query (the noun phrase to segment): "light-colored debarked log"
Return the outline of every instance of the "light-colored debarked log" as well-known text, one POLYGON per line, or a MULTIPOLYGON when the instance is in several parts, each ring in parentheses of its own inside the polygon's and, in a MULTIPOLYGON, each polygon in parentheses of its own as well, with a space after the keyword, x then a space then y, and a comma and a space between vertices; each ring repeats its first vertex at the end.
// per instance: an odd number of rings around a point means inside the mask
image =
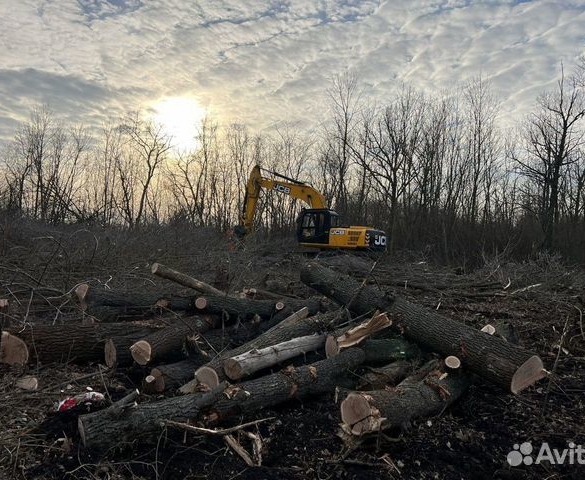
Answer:
POLYGON ((325 335, 321 334, 315 334, 292 339, 266 348, 251 350, 239 355, 226 359, 223 367, 226 374, 231 380, 237 380, 261 370, 308 352, 314 351, 322 347, 325 341, 325 335))
MULTIPOLYGON (((242 345, 219 355, 204 366, 214 369, 221 380, 228 379, 222 367, 225 359, 244 353, 250 350, 268 347, 291 339, 316 333, 323 331, 333 323, 346 321, 346 316, 335 312, 317 315, 308 317, 309 309, 305 307, 291 315, 267 331, 257 337, 242 345)), ((197 390, 197 379, 193 379, 179 388, 179 392, 183 394, 190 394, 197 390)))

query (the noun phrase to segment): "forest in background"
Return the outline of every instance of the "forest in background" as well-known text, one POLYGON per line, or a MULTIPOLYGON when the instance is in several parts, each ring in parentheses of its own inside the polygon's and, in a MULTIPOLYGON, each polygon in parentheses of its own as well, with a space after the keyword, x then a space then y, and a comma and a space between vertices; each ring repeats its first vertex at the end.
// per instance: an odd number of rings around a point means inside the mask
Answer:
MULTIPOLYGON (((406 86, 386 102, 373 106, 363 94, 358 78, 353 73, 336 76, 327 90, 329 102, 328 121, 310 135, 290 126, 269 135, 253 133, 245 124, 220 125, 214 118, 206 117, 199 129, 195 151, 176 153, 171 139, 160 126, 142 119, 138 112, 104 126, 98 134, 82 126, 65 125, 47 106, 37 106, 0 152, 0 209, 8 218, 25 217, 51 224, 74 223, 133 229, 166 224, 182 227, 210 227, 223 232, 237 224, 248 174, 255 163, 284 175, 308 182, 320 190, 348 223, 382 227, 389 236, 389 251, 414 249, 434 260, 465 265, 499 254, 524 259, 540 252, 559 253, 569 262, 585 262, 585 61, 581 60, 570 73, 562 68, 555 88, 538 96, 531 114, 513 126, 501 113, 501 104, 489 81, 480 76, 456 89, 431 96, 406 86)), ((290 235, 300 206, 288 197, 274 193, 263 195, 256 218, 260 235, 290 235)))

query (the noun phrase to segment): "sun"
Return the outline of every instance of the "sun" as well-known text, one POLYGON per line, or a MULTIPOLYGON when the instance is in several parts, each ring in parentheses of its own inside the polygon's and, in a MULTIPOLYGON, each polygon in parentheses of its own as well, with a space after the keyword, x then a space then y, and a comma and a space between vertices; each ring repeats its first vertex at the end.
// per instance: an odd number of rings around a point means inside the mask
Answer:
POLYGON ((206 114, 205 110, 195 98, 191 97, 168 97, 156 103, 153 107, 154 113, 152 118, 155 123, 161 126, 165 134, 171 137, 173 147, 178 151, 182 153, 189 152, 195 150, 198 145, 197 136, 198 130, 206 114))

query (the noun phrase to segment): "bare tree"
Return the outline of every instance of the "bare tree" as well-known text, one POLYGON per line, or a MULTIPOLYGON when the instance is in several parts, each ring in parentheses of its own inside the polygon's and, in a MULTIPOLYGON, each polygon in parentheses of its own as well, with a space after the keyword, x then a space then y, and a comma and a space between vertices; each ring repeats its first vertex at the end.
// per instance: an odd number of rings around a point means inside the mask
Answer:
POLYGON ((329 179, 325 194, 335 206, 339 213, 345 216, 349 213, 348 209, 352 156, 352 152, 357 148, 352 145, 355 140, 356 129, 358 125, 357 117, 362 107, 362 94, 359 88, 357 74, 349 72, 345 72, 334 77, 327 91, 330 104, 332 122, 325 130, 325 141, 320 160, 323 172, 329 179))
POLYGON ((118 206, 123 217, 130 228, 139 227, 145 220, 145 215, 151 189, 155 176, 167 157, 167 153, 171 148, 171 140, 163 131, 162 127, 147 121, 140 120, 137 114, 119 127, 125 138, 123 155, 118 158, 115 166, 121 191, 121 195, 118 206))
POLYGON ((563 70, 555 91, 546 92, 538 98, 538 109, 528 117, 524 126, 524 150, 513 157, 518 166, 519 172, 525 176, 538 193, 538 204, 533 206, 538 214, 544 235, 543 248, 550 249, 555 246, 555 228, 559 221, 561 200, 560 195, 563 178, 567 175, 567 169, 578 161, 580 149, 583 144, 583 119, 585 115, 585 93, 578 77, 566 77, 563 70))

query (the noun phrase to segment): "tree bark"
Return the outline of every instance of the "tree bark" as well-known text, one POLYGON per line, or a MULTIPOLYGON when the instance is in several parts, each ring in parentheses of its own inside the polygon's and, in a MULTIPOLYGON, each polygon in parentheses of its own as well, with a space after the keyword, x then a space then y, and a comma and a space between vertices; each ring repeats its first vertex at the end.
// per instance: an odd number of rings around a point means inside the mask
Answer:
MULTIPOLYGON (((435 369, 428 373, 424 374, 424 378, 420 379, 420 374, 406 379, 393 389, 387 389, 365 392, 352 392, 343 401, 340 406, 342 422, 342 429, 347 433, 358 436, 390 428, 406 425, 412 420, 440 413, 463 394, 470 384, 470 376, 466 372, 458 370, 454 372, 444 373, 444 369, 435 369)), ((423 371, 428 370, 430 366, 436 366, 435 361, 423 367, 423 371)))
POLYGON ((364 314, 376 309, 386 311, 395 316, 395 324, 406 337, 424 346, 445 356, 456 355, 462 362, 463 366, 516 394, 547 375, 541 359, 533 353, 434 312, 411 303, 401 298, 387 294, 375 288, 363 285, 347 276, 339 274, 314 262, 309 262, 302 268, 301 279, 309 286, 331 298, 338 303, 359 314, 364 314))
POLYGON ((114 322, 123 320, 143 318, 145 315, 153 313, 158 309, 177 310, 183 311, 192 309, 192 302, 190 298, 133 292, 117 292, 91 287, 86 284, 81 284, 74 290, 83 311, 87 314, 103 322, 114 322))
POLYGON ((279 301, 267 300, 256 300, 244 298, 243 299, 225 296, 215 296, 208 295, 199 297, 195 301, 195 308, 202 312, 216 314, 220 314, 225 313, 232 317, 248 319, 256 315, 264 319, 269 319, 280 311, 287 307, 296 311, 306 306, 309 310, 309 315, 313 315, 317 313, 321 310, 321 304, 319 300, 315 299, 299 300, 287 298, 279 301))
POLYGON ((56 325, 38 325, 28 324, 23 328, 12 328, 8 332, 21 339, 27 345, 29 352, 29 362, 38 362, 43 364, 73 362, 77 363, 97 361, 104 361, 104 351, 105 343, 108 338, 123 337, 129 335, 147 335, 157 328, 129 323, 113 323, 84 325, 78 324, 56 325))
POLYGON ((198 333, 202 333, 217 325, 213 318, 209 317, 207 318, 194 316, 177 319, 173 324, 160 329, 137 341, 130 346, 130 351, 133 359, 140 365, 146 365, 155 361, 163 359, 169 360, 187 356, 186 341, 188 336, 198 333))
POLYGON ((394 386, 402 380, 414 369, 415 363, 403 360, 402 360, 377 368, 370 368, 368 372, 362 375, 358 384, 358 390, 378 390, 383 389, 388 386, 394 386))
POLYGON ((111 408, 83 415, 78 418, 78 427, 83 445, 88 448, 111 448, 126 443, 142 442, 152 440, 161 429, 161 423, 165 420, 185 421, 197 418, 202 408, 207 407, 214 403, 222 393, 226 385, 222 384, 219 388, 205 394, 173 397, 160 401, 138 405, 121 413, 111 408))
POLYGON ((158 263, 154 263, 151 268, 151 272, 155 275, 165 279, 170 280, 181 285, 195 290, 202 293, 217 296, 226 296, 227 294, 204 282, 177 271, 158 263))
POLYGON ((299 367, 288 367, 279 372, 242 383, 238 385, 228 387, 225 392, 211 407, 206 413, 205 420, 211 423, 222 421, 231 416, 249 413, 285 402, 294 398, 302 398, 319 395, 329 392, 333 392, 338 385, 346 387, 354 385, 356 380, 349 372, 364 362, 366 356, 360 348, 351 348, 341 352, 337 356, 299 367))

